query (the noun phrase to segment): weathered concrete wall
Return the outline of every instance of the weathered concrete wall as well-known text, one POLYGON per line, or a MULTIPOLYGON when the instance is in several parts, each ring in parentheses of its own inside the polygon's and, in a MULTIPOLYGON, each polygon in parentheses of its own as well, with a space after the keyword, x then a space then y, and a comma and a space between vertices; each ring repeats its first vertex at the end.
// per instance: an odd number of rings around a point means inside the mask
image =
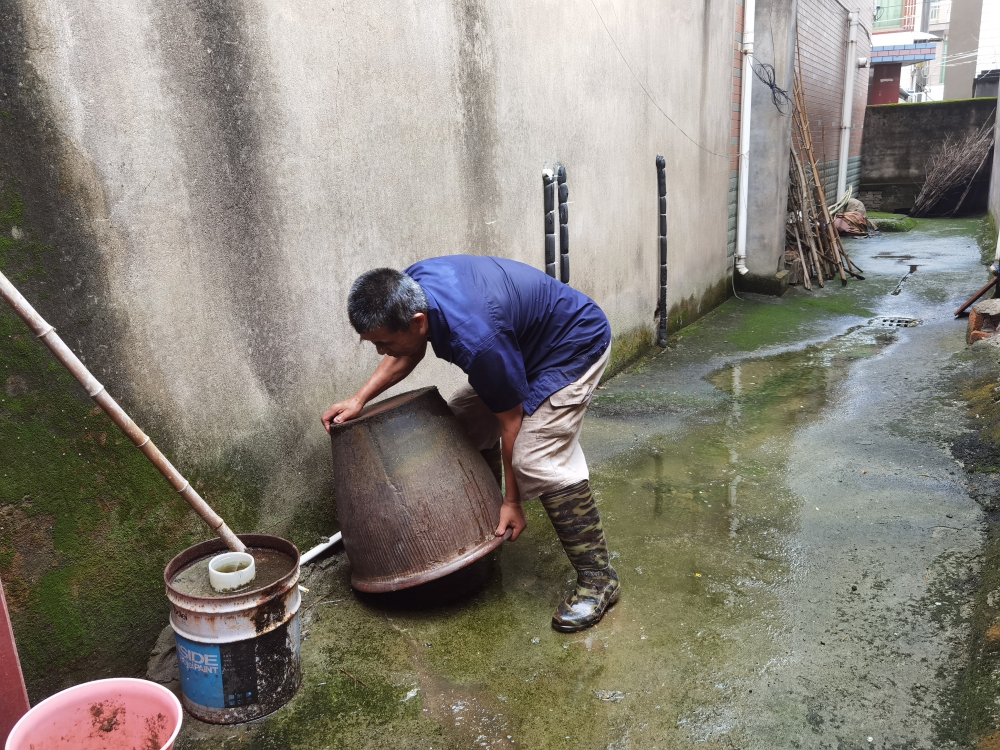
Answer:
MULTIPOLYGON (((862 159, 861 191, 878 196, 879 210, 892 212, 911 208, 934 157, 947 137, 960 138, 975 132, 993 117, 997 101, 994 97, 951 101, 879 105, 869 107, 866 117, 862 159)), ((982 169, 962 208, 963 212, 983 212, 986 207, 991 165, 991 160, 982 169)))
MULTIPOLYGON (((377 361, 348 326, 343 303, 351 280, 366 268, 456 252, 491 253, 543 265, 542 169, 559 161, 569 170, 572 283, 602 304, 620 337, 651 324, 658 284, 655 155, 667 159, 671 328, 690 321, 725 297, 733 0, 625 2, 576 5, 459 0, 418 3, 219 0, 166 4, 143 0, 79 4, 42 0, 0 0, 0 188, 9 197, 0 262, 184 471, 204 481, 209 499, 220 504, 238 529, 270 529, 310 545, 329 517, 328 444, 317 417, 328 404, 353 392, 377 361)), ((173 511, 177 499, 134 471, 104 472, 101 487, 84 492, 88 511, 67 527, 58 525, 108 438, 84 425, 89 406, 65 380, 21 392, 45 366, 29 356, 31 341, 7 318, 10 383, 4 429, 13 446, 55 424, 54 391, 73 393, 75 421, 37 456, 54 468, 86 438, 94 445, 61 485, 55 468, 44 492, 62 493, 66 504, 20 505, 35 481, 23 471, 0 487, 0 501, 50 554, 34 566, 27 547, 0 559, 0 574, 19 585, 17 635, 26 648, 34 699, 76 676, 133 665, 164 616, 155 580, 166 558, 204 531, 173 511), (126 559, 145 583, 133 591, 79 588, 87 567, 101 559, 126 559), (102 642, 95 608, 111 601, 122 632, 102 642), (75 613, 74 629, 55 643, 45 634, 75 613), (107 526, 127 506, 142 522, 107 526)), ((429 358, 404 387, 438 383, 446 393, 463 379, 459 370, 429 358)))
MULTIPOLYGON (((804 92, 812 136, 826 193, 832 199, 836 190, 849 18, 843 6, 835 0, 813 0, 806 2, 760 0, 756 6, 755 50, 758 62, 773 64, 777 86, 791 93, 795 71, 797 46, 802 71, 804 92)), ((781 112, 775 106, 771 89, 755 76, 753 81, 748 206, 747 265, 751 273, 737 280, 747 290, 781 294, 787 286, 774 276, 784 268, 785 225, 787 202, 789 154, 792 126, 790 112, 781 112)), ((867 70, 857 68, 854 73, 854 98, 852 102, 852 129, 849 155, 848 184, 856 189, 867 86, 867 70)), ((866 57, 870 48, 867 30, 871 23, 871 15, 863 8, 856 55, 866 57)))
MULTIPOLYGON (((748 188, 747 265, 751 276, 773 280, 776 273, 784 267, 785 222, 786 218, 792 117, 790 105, 781 110, 773 102, 771 89, 754 75, 752 94, 748 188)), ((761 0, 756 4, 755 21, 755 55, 758 62, 773 65, 777 86, 791 94, 795 69, 795 42, 797 2, 785 0, 761 0)))
MULTIPOLYGON (((994 223, 994 227, 1000 228, 1000 168, 995 168, 991 170, 991 175, 989 191, 989 212, 992 217, 994 223)), ((993 165, 998 164, 997 150, 1000 149, 1000 118, 996 118, 995 127, 995 141, 993 155, 993 165)))
POLYGON ((976 74, 977 62, 976 52, 979 47, 983 0, 952 0, 952 5, 947 40, 947 52, 948 60, 943 95, 945 100, 963 99, 973 96, 973 85, 976 74))

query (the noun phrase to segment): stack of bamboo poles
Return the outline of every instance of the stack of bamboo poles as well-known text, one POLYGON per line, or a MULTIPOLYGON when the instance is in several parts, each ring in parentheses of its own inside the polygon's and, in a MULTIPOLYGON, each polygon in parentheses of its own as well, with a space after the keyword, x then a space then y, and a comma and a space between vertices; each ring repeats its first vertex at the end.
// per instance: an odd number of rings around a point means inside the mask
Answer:
POLYGON ((823 288, 825 280, 840 277, 842 285, 846 285, 848 274, 863 281, 862 271, 847 255, 828 207, 813 148, 799 69, 794 80, 793 138, 791 156, 788 204, 788 219, 786 227, 786 254, 792 283, 801 283, 811 291, 813 279, 823 288))
POLYGON ((911 217, 927 216, 941 200, 965 185, 965 189, 955 206, 948 215, 954 216, 964 202, 976 177, 982 169, 994 146, 994 125, 992 116, 978 131, 961 139, 957 139, 949 136, 933 159, 931 168, 926 175, 925 181, 910 213, 911 217))

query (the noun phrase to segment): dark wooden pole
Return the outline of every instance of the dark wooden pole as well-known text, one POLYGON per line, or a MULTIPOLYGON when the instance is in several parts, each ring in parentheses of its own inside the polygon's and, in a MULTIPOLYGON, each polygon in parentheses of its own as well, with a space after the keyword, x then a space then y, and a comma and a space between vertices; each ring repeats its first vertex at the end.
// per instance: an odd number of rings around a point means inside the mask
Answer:
POLYGON ((658 197, 659 219, 659 263, 660 273, 659 306, 660 312, 657 343, 660 347, 665 347, 667 340, 667 283, 668 279, 667 258, 667 232, 665 158, 659 154, 656 158, 658 197))

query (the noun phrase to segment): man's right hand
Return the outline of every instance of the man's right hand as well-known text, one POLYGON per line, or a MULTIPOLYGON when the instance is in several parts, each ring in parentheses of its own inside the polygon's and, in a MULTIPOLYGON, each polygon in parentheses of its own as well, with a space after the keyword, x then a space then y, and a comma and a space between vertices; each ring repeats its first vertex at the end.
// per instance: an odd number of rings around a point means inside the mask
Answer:
POLYGON ((360 413, 364 405, 362 401, 356 397, 352 397, 345 400, 334 404, 325 411, 321 416, 321 420, 325 430, 329 433, 331 424, 339 424, 354 418, 360 413))

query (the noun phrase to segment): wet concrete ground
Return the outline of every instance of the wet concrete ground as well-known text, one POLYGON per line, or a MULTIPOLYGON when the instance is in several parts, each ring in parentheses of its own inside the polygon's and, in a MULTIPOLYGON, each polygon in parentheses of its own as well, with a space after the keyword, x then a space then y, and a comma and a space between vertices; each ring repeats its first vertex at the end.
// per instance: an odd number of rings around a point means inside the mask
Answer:
POLYGON ((839 748, 936 748, 969 746, 956 694, 985 529, 983 512, 966 492, 964 475, 948 448, 968 428, 966 408, 955 385, 993 362, 965 351, 964 324, 950 313, 984 276, 972 221, 923 221, 914 232, 853 241, 849 248, 868 280, 811 292, 795 288, 782 298, 734 299, 677 335, 667 350, 607 384, 591 408, 583 435, 595 489, 623 586, 622 600, 596 628, 567 636, 549 629, 551 610, 568 589, 572 571, 537 500, 526 504, 530 527, 518 542, 441 586, 395 597, 359 597, 348 588, 349 566, 341 553, 305 573, 303 688, 289 706, 255 725, 215 728, 187 719, 178 750, 201 748, 839 748), (885 326, 881 316, 918 318, 916 327, 885 326), (897 295, 889 294, 912 263, 918 266, 897 295))

